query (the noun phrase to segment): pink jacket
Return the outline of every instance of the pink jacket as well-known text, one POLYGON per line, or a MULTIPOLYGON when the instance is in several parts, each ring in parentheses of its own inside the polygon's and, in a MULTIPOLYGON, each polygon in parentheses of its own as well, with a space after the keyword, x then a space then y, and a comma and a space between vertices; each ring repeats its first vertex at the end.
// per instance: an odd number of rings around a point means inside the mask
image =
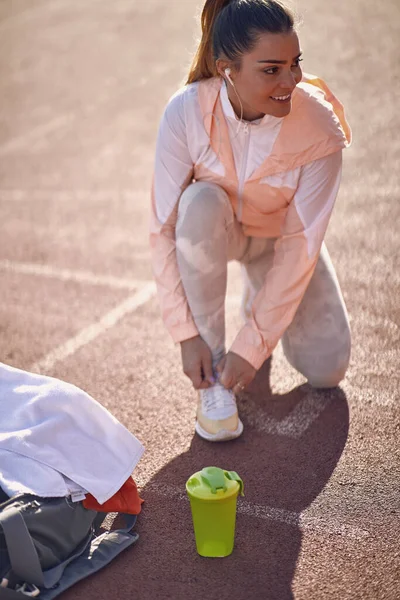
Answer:
MULTIPOLYGON (((267 136, 259 135, 258 140, 265 141, 265 158, 252 165, 245 165, 238 173, 233 150, 235 140, 223 107, 224 95, 221 78, 208 79, 186 87, 171 99, 170 105, 180 102, 183 107, 179 118, 172 127, 168 105, 161 123, 157 146, 152 200, 151 241, 153 266, 164 321, 175 342, 183 341, 198 334, 182 286, 175 253, 175 226, 180 194, 193 179, 214 182, 226 191, 246 236, 278 238, 275 244, 274 262, 262 289, 257 295, 252 307, 252 317, 240 330, 230 349, 258 368, 269 355, 292 320, 313 273, 337 191, 337 186, 328 204, 326 194, 316 195, 316 201, 307 204, 307 198, 296 198, 298 182, 307 166, 336 153, 350 144, 351 134, 341 105, 323 81, 305 74, 293 93, 291 113, 282 119, 269 118, 270 128, 267 132, 272 137, 268 143, 267 136)), ((246 141, 241 154, 245 163, 248 156, 246 141)), ((260 141, 255 154, 260 155, 260 141)))

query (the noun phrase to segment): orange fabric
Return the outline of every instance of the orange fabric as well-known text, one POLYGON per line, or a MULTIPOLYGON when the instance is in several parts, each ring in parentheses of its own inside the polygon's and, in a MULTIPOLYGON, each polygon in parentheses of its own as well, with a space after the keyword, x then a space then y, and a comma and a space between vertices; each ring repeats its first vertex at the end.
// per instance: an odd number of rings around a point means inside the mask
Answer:
POLYGON ((140 498, 135 481, 130 477, 123 485, 109 500, 102 504, 99 504, 95 498, 90 494, 86 494, 86 497, 83 501, 83 505, 86 509, 95 510, 101 512, 120 512, 137 515, 141 512, 141 505, 144 501, 140 498))
MULTIPOLYGON (((351 141, 350 128, 345 118, 343 106, 323 81, 312 75, 304 74, 302 82, 293 92, 292 109, 285 119, 271 153, 244 184, 241 196, 241 210, 240 219, 245 235, 259 237, 277 237, 281 235, 288 207, 294 195, 295 189, 288 194, 288 190, 275 188, 265 183, 259 183, 262 178, 291 170, 324 157, 350 145, 351 141)), ((199 181, 209 181, 215 183, 227 192, 236 214, 239 218, 238 180, 227 126, 220 99, 221 78, 214 78, 201 81, 198 88, 199 101, 204 118, 204 124, 210 139, 211 145, 225 167, 225 175, 218 175, 210 171, 201 163, 194 165, 194 178, 199 181)))
POLYGON ((328 86, 323 80, 318 77, 314 75, 303 73, 303 81, 321 89, 324 92, 325 100, 331 104, 345 134, 348 144, 352 143, 351 142, 352 136, 350 127, 345 117, 344 108, 340 101, 336 98, 328 86))

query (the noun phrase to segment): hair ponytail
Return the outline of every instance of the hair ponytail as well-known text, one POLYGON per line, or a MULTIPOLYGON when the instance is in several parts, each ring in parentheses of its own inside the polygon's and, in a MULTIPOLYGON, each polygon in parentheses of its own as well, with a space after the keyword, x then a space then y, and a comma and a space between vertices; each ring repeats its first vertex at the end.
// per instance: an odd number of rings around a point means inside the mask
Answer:
POLYGON ((253 48, 260 33, 287 33, 293 29, 295 20, 294 14, 283 4, 282 0, 206 0, 201 16, 202 37, 192 62, 186 84, 190 84, 200 80, 210 78, 218 75, 215 63, 217 58, 223 57, 229 60, 240 62, 241 56, 253 48))
POLYGON ((217 15, 221 12, 223 8, 229 4, 231 0, 206 0, 201 16, 201 24, 202 36, 197 50, 192 62, 187 80, 187 85, 199 80, 217 75, 214 56, 212 37, 213 28, 217 15))

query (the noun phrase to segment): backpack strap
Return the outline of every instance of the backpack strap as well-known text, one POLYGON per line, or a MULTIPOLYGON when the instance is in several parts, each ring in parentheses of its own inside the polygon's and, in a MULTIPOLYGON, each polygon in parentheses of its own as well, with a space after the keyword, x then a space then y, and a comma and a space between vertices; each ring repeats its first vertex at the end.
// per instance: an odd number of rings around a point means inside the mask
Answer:
POLYGON ((8 588, 4 588, 0 587, 0 600, 19 600, 23 599, 23 595, 20 593, 12 589, 8 588))
POLYGON ((40 587, 44 585, 43 573, 38 556, 37 552, 23 518, 18 510, 14 508, 10 508, 0 513, 0 520, 5 538, 8 553, 12 570, 23 580, 34 584, 40 587))
POLYGON ((43 571, 43 582, 42 587, 47 588, 51 588, 57 585, 59 581, 62 577, 65 570, 69 564, 79 558, 90 546, 93 536, 92 530, 90 531, 85 539, 81 543, 77 548, 66 560, 52 568, 43 571))
MULTIPOLYGON (((111 542, 112 554, 107 561, 100 565, 100 568, 109 562, 127 546, 137 539, 132 540, 132 535, 127 535, 136 523, 137 516, 124 513, 118 513, 124 518, 125 526, 120 529, 112 531, 108 531, 100 535, 93 538, 92 531, 88 536, 78 547, 74 553, 61 563, 50 569, 43 571, 43 582, 42 586, 48 589, 54 587, 60 580, 63 576, 64 572, 70 563, 85 553, 86 549, 90 548, 90 554, 93 554, 93 549, 97 547, 100 543, 111 542), (113 539, 109 538, 110 534, 113 539), (128 544, 124 543, 128 540, 128 544)), ((101 513, 102 520, 107 513, 101 513)), ((91 557, 92 565, 95 563, 91 557)), ((86 557, 82 557, 84 561, 86 557)), ((105 549, 106 545, 102 547, 105 549)), ((105 556, 103 551, 103 557, 105 556)))
MULTIPOLYGON (((12 568, 22 578, 41 587, 40 599, 51 600, 79 581, 98 571, 108 564, 125 549, 136 542, 139 536, 131 531, 136 522, 137 516, 132 514, 118 513, 123 517, 125 522, 124 527, 113 531, 108 531, 94 538, 91 532, 88 537, 68 559, 59 565, 43 572, 40 565, 36 550, 21 515, 17 510, 9 509, 0 515, 0 523, 2 524, 12 568), (14 555, 20 553, 25 544, 32 549, 19 559, 14 555), (4 519, 5 513, 15 513, 19 516, 18 521, 13 519, 4 519), (21 519, 23 526, 16 535, 15 525, 21 519), (9 539, 18 540, 15 547, 9 546, 9 539), (42 583, 37 583, 41 577, 42 583), (13 547, 12 554, 9 547, 13 547), (35 556, 37 561, 35 569, 35 556)), ((6 588, 0 588, 0 600, 22 599, 23 595, 13 590, 6 588)))
MULTIPOLYGON (((52 600, 78 582, 97 572, 107 565, 118 555, 124 550, 136 542, 140 536, 136 533, 131 531, 136 521, 136 515, 118 513, 125 519, 125 527, 112 531, 108 531, 94 538, 88 548, 77 558, 71 563, 67 565, 63 564, 63 572, 58 581, 51 589, 41 589, 40 600, 52 600)), ((44 575, 46 584, 49 571, 45 571, 44 575)))

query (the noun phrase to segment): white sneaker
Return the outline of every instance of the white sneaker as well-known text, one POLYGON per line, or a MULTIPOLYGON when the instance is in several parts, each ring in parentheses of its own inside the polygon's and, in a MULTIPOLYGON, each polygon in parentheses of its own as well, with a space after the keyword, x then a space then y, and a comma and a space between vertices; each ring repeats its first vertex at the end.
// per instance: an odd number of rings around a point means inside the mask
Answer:
POLYGON ((199 391, 199 401, 197 411, 197 419, 195 429, 198 434, 203 438, 209 441, 227 441, 239 437, 243 431, 243 425, 239 418, 234 393, 218 383, 209 388, 199 391))

